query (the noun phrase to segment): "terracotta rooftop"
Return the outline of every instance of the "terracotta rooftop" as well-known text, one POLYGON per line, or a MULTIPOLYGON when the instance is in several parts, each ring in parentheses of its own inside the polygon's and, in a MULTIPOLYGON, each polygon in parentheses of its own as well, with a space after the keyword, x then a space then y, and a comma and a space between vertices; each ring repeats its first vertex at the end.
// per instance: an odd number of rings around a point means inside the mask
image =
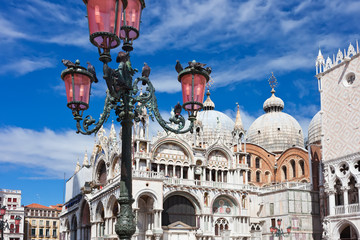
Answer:
POLYGON ((29 208, 45 209, 55 209, 61 211, 62 205, 62 204, 53 205, 49 205, 51 206, 49 207, 39 204, 35 203, 33 203, 24 207, 29 208))

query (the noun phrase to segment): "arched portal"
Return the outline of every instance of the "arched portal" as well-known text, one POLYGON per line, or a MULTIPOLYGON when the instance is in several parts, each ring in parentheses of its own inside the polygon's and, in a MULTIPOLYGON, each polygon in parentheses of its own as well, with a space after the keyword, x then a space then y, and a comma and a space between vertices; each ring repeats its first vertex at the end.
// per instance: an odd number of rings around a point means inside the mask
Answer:
POLYGON ((153 213, 154 203, 154 199, 151 197, 147 195, 143 195, 139 198, 138 203, 138 207, 139 209, 137 213, 137 227, 139 232, 138 239, 139 240, 145 240, 145 234, 147 230, 151 230, 154 223, 154 217, 153 213))
POLYGON ((354 226, 349 225, 348 226, 344 226, 346 227, 340 232, 340 239, 343 240, 357 240, 358 238, 356 231, 353 227, 354 226))
POLYGON ((162 226, 167 226, 175 222, 180 221, 190 226, 195 227, 196 227, 196 223, 195 208, 191 201, 189 200, 185 197, 179 195, 175 195, 166 199, 164 203, 162 215, 162 226))
POLYGON ((73 215, 71 222, 71 227, 70 231, 71 229, 70 236, 70 240, 77 240, 77 220, 76 215, 73 215))
POLYGON ((84 202, 81 212, 81 239, 84 240, 90 240, 91 238, 91 230, 90 215, 90 211, 89 204, 86 202, 84 202))
POLYGON ((105 228, 105 217, 103 204, 100 201, 96 209, 96 233, 97 237, 100 237, 104 236, 105 228))

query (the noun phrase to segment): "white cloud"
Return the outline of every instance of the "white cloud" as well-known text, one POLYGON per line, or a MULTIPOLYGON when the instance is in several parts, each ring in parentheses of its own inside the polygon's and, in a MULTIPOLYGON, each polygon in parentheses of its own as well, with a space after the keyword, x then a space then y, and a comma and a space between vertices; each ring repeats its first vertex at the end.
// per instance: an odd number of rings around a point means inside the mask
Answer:
POLYGON ((18 75, 23 75, 34 71, 53 67, 55 66, 52 60, 48 58, 36 58, 31 59, 29 58, 25 58, 18 61, 14 62, 7 63, 0 66, 0 74, 5 74, 10 72, 15 75, 20 76, 18 75))
POLYGON ((86 149, 91 151, 94 143, 94 138, 90 136, 85 136, 75 133, 75 130, 67 130, 60 132, 56 132, 46 128, 41 131, 39 131, 17 127, 8 127, 0 129, 0 150, 2 154, 0 161, 4 163, 22 165, 35 170, 35 177, 62 178, 65 171, 66 176, 71 176, 75 169, 77 157, 79 158, 81 164, 86 149))
POLYGON ((0 39, 2 41, 9 41, 9 39, 29 39, 29 36, 22 32, 16 29, 16 25, 15 27, 14 24, 9 21, 5 19, 0 15, 0 28, 2 32, 0 39))

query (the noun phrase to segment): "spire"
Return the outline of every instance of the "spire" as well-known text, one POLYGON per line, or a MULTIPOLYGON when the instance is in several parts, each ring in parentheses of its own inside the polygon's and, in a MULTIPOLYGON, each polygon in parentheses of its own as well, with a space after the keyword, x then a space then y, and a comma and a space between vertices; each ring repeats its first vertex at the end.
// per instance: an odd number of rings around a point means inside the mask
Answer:
POLYGON ((89 162, 87 152, 87 150, 85 150, 84 160, 83 161, 82 166, 84 167, 85 166, 89 166, 90 165, 89 162))
POLYGON ((114 122, 112 121, 110 132, 109 137, 110 141, 116 141, 116 133, 114 125, 114 122))
POLYGON ((323 59, 324 59, 324 58, 322 54, 320 47, 319 50, 317 58, 318 60, 323 59))
POLYGON ((214 102, 211 100, 210 95, 209 89, 208 88, 206 95, 207 95, 207 99, 205 100, 203 104, 204 110, 204 111, 209 110, 214 110, 215 106, 214 102))
POLYGON ((79 164, 79 159, 78 159, 75 170, 74 174, 75 172, 75 174, 80 171, 81 167, 80 162, 79 164))
POLYGON ((237 106, 237 111, 235 123, 234 129, 243 130, 243 126, 241 117, 239 108, 239 104, 237 103, 236 102, 237 106))
POLYGON ((106 132, 104 128, 103 129, 103 125, 102 125, 97 133, 97 136, 100 138, 106 134, 106 132))

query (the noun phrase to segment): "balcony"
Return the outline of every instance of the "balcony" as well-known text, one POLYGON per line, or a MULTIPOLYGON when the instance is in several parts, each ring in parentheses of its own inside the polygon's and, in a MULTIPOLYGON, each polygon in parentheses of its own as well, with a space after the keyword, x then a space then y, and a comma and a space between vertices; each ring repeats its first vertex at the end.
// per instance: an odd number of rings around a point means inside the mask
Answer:
POLYGON ((359 203, 354 203, 356 204, 351 204, 347 206, 347 213, 355 213, 360 212, 360 208, 359 203))
POLYGON ((144 171, 134 170, 133 173, 133 178, 147 178, 156 179, 160 179, 164 178, 164 174, 162 173, 155 172, 151 171, 144 171))
POLYGON ((134 158, 137 158, 146 159, 151 157, 151 153, 141 152, 135 152, 134 154, 134 158))
POLYGON ((341 206, 336 206, 335 209, 335 213, 336 215, 340 214, 344 214, 345 212, 345 208, 342 204, 341 206))
POLYGON ((208 188, 212 188, 231 189, 242 190, 255 191, 259 191, 259 187, 249 185, 241 184, 237 184, 222 182, 205 181, 197 180, 184 179, 174 178, 164 178, 164 183, 168 185, 187 186, 196 186, 208 188))
POLYGON ((360 212, 360 204, 358 203, 354 203, 356 204, 351 204, 344 206, 345 205, 335 206, 335 215, 343 214, 347 214, 358 213, 360 212))
POLYGON ((133 170, 133 179, 156 179, 163 180, 165 185, 190 186, 194 186, 210 188, 232 189, 241 190, 255 192, 259 192, 263 193, 281 190, 286 189, 290 189, 311 190, 313 186, 309 183, 289 182, 279 183, 265 187, 261 187, 245 184, 230 183, 224 182, 206 181, 198 180, 184 179, 172 177, 164 177, 164 175, 161 171, 160 173, 151 171, 145 171, 133 170))

